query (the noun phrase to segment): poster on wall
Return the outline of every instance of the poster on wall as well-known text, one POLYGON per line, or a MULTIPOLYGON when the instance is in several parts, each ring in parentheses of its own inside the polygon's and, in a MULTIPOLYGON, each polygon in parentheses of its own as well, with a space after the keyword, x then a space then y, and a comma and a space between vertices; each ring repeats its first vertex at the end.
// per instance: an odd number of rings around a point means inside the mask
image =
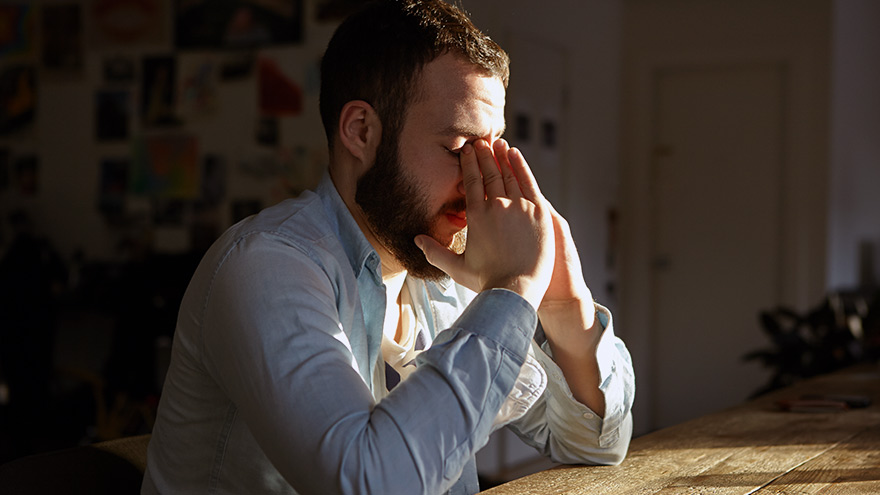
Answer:
POLYGON ((96 49, 116 49, 121 46, 144 45, 162 45, 166 43, 169 31, 166 24, 167 12, 167 3, 163 0, 91 0, 85 4, 90 6, 85 13, 90 17, 88 25, 95 27, 88 31, 91 35, 89 45, 96 49))
POLYGON ((254 48, 272 45, 301 43, 303 28, 303 0, 174 0, 175 46, 182 49, 217 48, 235 49, 254 48))
POLYGON ((142 195, 150 195, 163 198, 196 199, 200 193, 198 143, 194 136, 182 135, 167 135, 142 137, 134 141, 132 169, 130 183, 132 193, 142 195))
POLYGON ((96 140, 101 141, 113 141, 124 140, 129 137, 129 125, 131 113, 131 93, 127 90, 99 90, 96 94, 96 140))
POLYGON ((141 115, 144 127, 173 126, 180 123, 176 113, 176 96, 175 92, 176 76, 176 59, 172 56, 158 56, 154 57, 144 57, 142 65, 141 115))
POLYGON ((188 122, 210 116, 216 113, 220 103, 218 95, 219 75, 219 61, 213 57, 204 55, 196 56, 181 56, 178 63, 180 76, 179 83, 179 93, 178 114, 182 120, 188 122))
POLYGON ((24 131, 32 127, 35 119, 36 109, 36 76, 34 67, 29 65, 14 65, 0 69, 0 137, 24 131))
POLYGON ((0 61, 6 61, 32 57, 34 53, 35 37, 35 22, 34 17, 36 9, 27 2, 10 2, 0 4, 0 27, 0 61))
POLYGON ((83 67, 82 16, 80 5, 75 3, 65 3, 61 4, 46 4, 42 6, 41 16, 42 20, 41 25, 41 58, 43 66, 48 72, 61 75, 74 74, 80 73, 83 67))
POLYGON ((301 86, 284 72, 275 60, 268 58, 260 58, 258 65, 258 75, 259 109, 262 116, 298 116, 303 110, 303 91, 301 86))

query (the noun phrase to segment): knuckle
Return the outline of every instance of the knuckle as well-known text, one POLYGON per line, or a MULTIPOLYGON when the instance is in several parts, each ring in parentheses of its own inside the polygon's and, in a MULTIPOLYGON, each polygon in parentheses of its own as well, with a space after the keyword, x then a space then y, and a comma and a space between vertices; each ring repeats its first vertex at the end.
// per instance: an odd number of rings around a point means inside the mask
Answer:
POLYGON ((465 175, 462 179, 463 183, 466 188, 471 188, 483 185, 481 177, 474 175, 465 175))

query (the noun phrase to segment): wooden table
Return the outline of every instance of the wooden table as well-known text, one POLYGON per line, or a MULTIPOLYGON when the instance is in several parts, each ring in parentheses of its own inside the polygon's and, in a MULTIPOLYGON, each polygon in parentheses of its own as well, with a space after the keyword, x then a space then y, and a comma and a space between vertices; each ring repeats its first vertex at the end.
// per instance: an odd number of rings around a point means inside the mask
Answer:
POLYGON ((794 494, 880 494, 880 367, 871 364, 807 380, 739 406, 664 429, 633 439, 629 454, 621 465, 612 467, 562 466, 530 475, 482 492, 491 495, 534 494, 794 494), (868 408, 855 408, 840 412, 783 412, 777 405, 777 401, 816 393, 868 395, 873 401, 868 408))

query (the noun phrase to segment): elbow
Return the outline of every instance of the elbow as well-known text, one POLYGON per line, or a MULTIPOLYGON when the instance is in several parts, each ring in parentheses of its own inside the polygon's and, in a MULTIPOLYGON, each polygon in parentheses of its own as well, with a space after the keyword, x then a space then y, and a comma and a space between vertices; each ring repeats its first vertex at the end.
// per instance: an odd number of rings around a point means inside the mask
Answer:
POLYGON ((631 413, 627 413, 623 420, 611 430, 602 432, 592 440, 575 448, 570 444, 555 444, 550 453, 550 457, 556 462, 567 464, 578 464, 604 466, 613 466, 621 464, 627 456, 632 434, 632 420, 631 413))

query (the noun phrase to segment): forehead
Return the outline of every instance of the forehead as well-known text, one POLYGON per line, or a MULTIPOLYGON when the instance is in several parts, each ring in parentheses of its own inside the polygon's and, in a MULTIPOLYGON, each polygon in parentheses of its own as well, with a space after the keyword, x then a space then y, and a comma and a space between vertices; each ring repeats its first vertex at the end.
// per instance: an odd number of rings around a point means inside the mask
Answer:
POLYGON ((418 91, 419 96, 410 107, 407 123, 432 134, 446 134, 463 135, 467 137, 498 137, 504 130, 504 120, 505 89, 500 78, 489 76, 479 68, 455 55, 445 54, 426 65, 421 74, 418 91))

